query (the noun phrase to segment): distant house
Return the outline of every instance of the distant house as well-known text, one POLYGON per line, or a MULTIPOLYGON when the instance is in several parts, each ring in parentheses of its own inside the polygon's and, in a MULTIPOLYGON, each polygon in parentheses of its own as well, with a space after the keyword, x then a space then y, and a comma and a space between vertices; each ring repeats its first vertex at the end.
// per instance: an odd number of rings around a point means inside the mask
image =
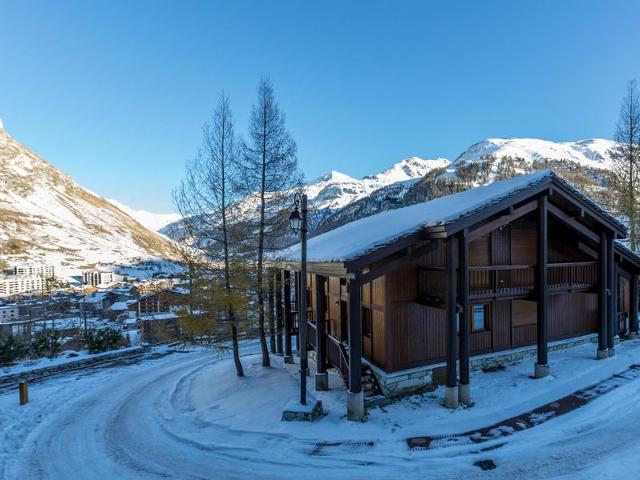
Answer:
POLYGON ((135 317, 137 313, 138 305, 138 299, 119 299, 111 304, 108 309, 109 317, 113 319, 118 319, 126 317, 135 317))
POLYGON ((189 294, 188 290, 177 288, 172 288, 157 292, 144 294, 139 298, 138 307, 138 311, 140 315, 144 315, 156 313, 169 312, 174 312, 189 305, 189 294))
POLYGON ((16 320, 19 318, 19 310, 18 305, 14 304, 8 304, 6 305, 0 305, 0 322, 6 322, 16 320))
MULTIPOLYGON (((440 382, 445 384, 445 405, 452 407, 471 401, 470 367, 509 362, 516 356, 535 356, 534 376, 541 377, 549 373, 548 350, 594 341, 594 360, 615 355, 615 336, 627 334, 632 338, 638 336, 638 276, 640 272, 640 257, 615 240, 625 238, 627 229, 619 221, 552 172, 543 171, 363 218, 308 240, 308 290, 287 298, 287 294, 276 296, 276 311, 284 311, 286 340, 292 333, 291 315, 304 297, 307 301, 308 344, 315 352, 318 369, 318 388, 325 388, 326 368, 334 367, 342 373, 348 386, 347 409, 349 419, 361 419, 364 414, 362 366, 370 368, 385 394, 392 395, 440 382)), ((282 252, 284 270, 275 277, 294 287, 300 287, 300 245, 282 252)))
POLYGON ((97 291, 89 295, 85 296, 81 303, 85 313, 105 313, 111 305, 115 302, 118 296, 112 292, 106 291, 97 291))
POLYGON ((139 320, 140 332, 140 337, 143 342, 154 344, 160 342, 175 341, 181 336, 181 328, 178 316, 172 312, 166 312, 164 313, 154 314, 142 316, 139 320))

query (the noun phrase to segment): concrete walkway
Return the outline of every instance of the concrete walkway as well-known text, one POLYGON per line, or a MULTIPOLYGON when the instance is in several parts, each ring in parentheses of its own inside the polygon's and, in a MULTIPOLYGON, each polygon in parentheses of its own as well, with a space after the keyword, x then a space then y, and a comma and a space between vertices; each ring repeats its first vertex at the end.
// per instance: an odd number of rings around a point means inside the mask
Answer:
POLYGON ((458 434, 431 436, 412 437, 407 439, 408 448, 426 450, 455 446, 479 444, 509 436, 516 432, 529 429, 577 409, 630 381, 640 378, 640 364, 632 364, 627 369, 591 386, 579 390, 556 401, 548 403, 540 407, 514 417, 512 417, 484 428, 458 434))

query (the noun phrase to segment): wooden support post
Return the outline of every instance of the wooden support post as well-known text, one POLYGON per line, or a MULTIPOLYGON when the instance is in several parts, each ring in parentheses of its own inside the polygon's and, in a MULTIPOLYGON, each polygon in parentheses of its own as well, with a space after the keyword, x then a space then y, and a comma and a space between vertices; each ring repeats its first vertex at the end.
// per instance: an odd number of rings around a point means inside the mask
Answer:
POLYGON ((534 374, 535 378, 541 378, 549 375, 548 356, 548 346, 547 342, 548 332, 548 280, 547 276, 548 254, 548 200, 547 195, 541 195, 538 200, 537 254, 536 283, 537 311, 537 360, 534 374))
POLYGON ((28 384, 25 382, 20 382, 19 385, 19 393, 20 405, 24 405, 28 403, 29 402, 28 391, 28 384))
POLYGON ((358 274, 356 277, 349 280, 349 321, 348 325, 349 331, 349 385, 347 401, 347 416, 349 420, 361 421, 364 417, 364 399, 361 381, 362 334, 361 311, 361 282, 358 274))
POLYGON ((638 304, 639 300, 638 289, 638 275, 634 273, 631 277, 630 302, 629 337, 632 338, 638 338, 638 304))
POLYGON ((280 270, 274 274, 275 302, 275 311, 276 333, 276 353, 279 355, 284 355, 283 342, 283 318, 284 314, 282 288, 282 271, 280 270))
POLYGON ((270 350, 272 354, 276 354, 276 343, 275 338, 276 334, 275 329, 275 317, 274 312, 275 308, 274 303, 274 275, 270 270, 267 276, 268 278, 267 288, 268 292, 268 305, 269 311, 268 315, 269 327, 269 334, 270 350))
POLYGON ((470 318, 469 285, 469 244, 466 230, 460 233, 458 249, 459 247, 459 266, 460 290, 459 298, 462 311, 459 315, 459 338, 460 350, 459 354, 460 360, 460 372, 459 401, 466 405, 472 405, 472 401, 470 387, 470 318))
POLYGON ((607 318, 608 304, 607 283, 608 277, 607 260, 608 256, 607 243, 607 237, 606 232, 602 231, 600 237, 599 266, 599 316, 600 318, 598 334, 598 345, 597 358, 600 359, 608 358, 607 343, 608 345, 608 325, 607 318))
POLYGON ((283 276, 284 314, 285 335, 284 342, 284 359, 285 363, 293 363, 292 348, 292 333, 293 321, 291 299, 291 273, 289 270, 285 270, 283 276))
POLYGON ((328 376, 326 367, 327 363, 326 326, 326 315, 325 290, 326 278, 320 275, 316 275, 315 289, 316 299, 316 366, 316 390, 321 391, 328 390, 328 376))
POLYGON ((454 236, 447 238, 446 245, 447 269, 446 284, 447 333, 446 375, 445 406, 448 408, 457 408, 459 404, 457 372, 457 354, 458 332, 457 309, 457 275, 456 271, 457 263, 457 238, 454 236))
POLYGON ((615 356, 615 339, 617 332, 617 317, 616 312, 617 308, 616 301, 617 285, 616 276, 614 235, 610 233, 607 237, 607 247, 608 297, 607 309, 608 329, 607 344, 609 357, 615 356))

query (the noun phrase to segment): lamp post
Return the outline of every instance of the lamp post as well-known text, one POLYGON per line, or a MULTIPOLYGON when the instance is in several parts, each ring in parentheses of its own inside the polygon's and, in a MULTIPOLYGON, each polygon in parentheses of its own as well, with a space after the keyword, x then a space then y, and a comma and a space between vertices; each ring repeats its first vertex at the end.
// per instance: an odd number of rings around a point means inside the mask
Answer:
POLYGON ((306 377, 308 365, 307 352, 307 308, 306 301, 307 279, 307 195, 297 192, 294 197, 294 209, 291 213, 289 218, 290 226, 295 234, 300 234, 301 250, 300 294, 299 317, 300 357, 301 390, 300 395, 300 401, 302 405, 306 405, 307 401, 306 396, 306 377))

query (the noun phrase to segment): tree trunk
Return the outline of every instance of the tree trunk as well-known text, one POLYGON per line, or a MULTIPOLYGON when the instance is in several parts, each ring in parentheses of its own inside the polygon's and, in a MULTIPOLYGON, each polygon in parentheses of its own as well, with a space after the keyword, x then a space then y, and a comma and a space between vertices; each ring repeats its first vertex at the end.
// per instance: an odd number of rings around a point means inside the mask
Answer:
POLYGON ((265 331, 265 314, 264 295, 263 266, 264 245, 265 235, 265 213, 266 173, 267 151, 266 143, 267 127, 266 111, 263 111, 262 120, 262 161, 260 201, 260 214, 259 235, 257 275, 258 290, 259 335, 262 352, 262 366, 266 367, 270 366, 270 361, 269 352, 267 346, 265 331))
POLYGON ((230 323, 232 343, 233 357, 238 378, 244 376, 243 368, 242 364, 240 360, 238 338, 238 334, 234 314, 231 308, 229 312, 231 320, 230 323))

